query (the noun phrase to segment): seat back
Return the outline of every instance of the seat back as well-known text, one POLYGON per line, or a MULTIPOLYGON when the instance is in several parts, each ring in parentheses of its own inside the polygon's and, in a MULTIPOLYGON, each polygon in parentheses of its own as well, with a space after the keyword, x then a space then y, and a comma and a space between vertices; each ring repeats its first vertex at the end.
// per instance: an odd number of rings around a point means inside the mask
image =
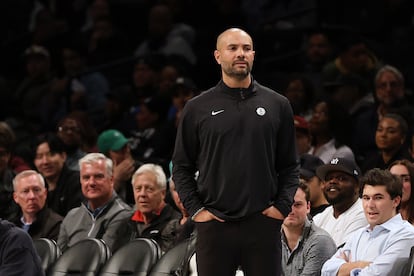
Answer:
POLYGON ((161 250, 159 245, 154 240, 147 238, 138 238, 131 241, 124 245, 115 252, 102 269, 100 275, 103 276, 123 275, 146 276, 157 261, 161 255, 161 250))
POLYGON ((57 244, 53 239, 43 238, 33 239, 34 246, 41 260, 41 265, 45 273, 46 274, 49 268, 53 264, 54 264, 61 254, 61 252, 57 244))
POLYGON ((165 253, 157 262, 152 269, 149 276, 154 276, 177 275, 183 275, 186 273, 182 271, 187 271, 190 260, 195 251, 195 243, 196 239, 193 237, 188 239, 187 239, 176 245, 165 253))
POLYGON ((410 250, 410 254, 408 259, 406 273, 407 276, 411 276, 414 275, 414 245, 410 250))
POLYGON ((110 257, 110 252, 109 248, 103 240, 94 238, 87 238, 76 243, 65 251, 62 254, 50 269, 48 275, 53 276, 73 275, 92 276, 99 275, 100 270, 110 257))
POLYGON ((389 275, 410 276, 414 275, 413 273, 414 265, 414 247, 413 245, 410 249, 410 253, 408 257, 400 257, 393 261, 392 269, 386 274, 389 275))

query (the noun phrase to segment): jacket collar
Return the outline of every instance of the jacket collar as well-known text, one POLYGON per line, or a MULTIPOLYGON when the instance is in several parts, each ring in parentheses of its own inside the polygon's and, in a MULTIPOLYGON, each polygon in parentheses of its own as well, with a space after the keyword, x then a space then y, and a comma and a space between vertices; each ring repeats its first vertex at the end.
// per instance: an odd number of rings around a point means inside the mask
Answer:
POLYGON ((240 100, 244 100, 244 99, 248 98, 257 93, 257 89, 256 85, 257 85, 256 81, 252 78, 251 85, 247 88, 231 88, 226 85, 223 81, 224 80, 220 80, 216 87, 225 94, 230 95, 230 96, 240 100))

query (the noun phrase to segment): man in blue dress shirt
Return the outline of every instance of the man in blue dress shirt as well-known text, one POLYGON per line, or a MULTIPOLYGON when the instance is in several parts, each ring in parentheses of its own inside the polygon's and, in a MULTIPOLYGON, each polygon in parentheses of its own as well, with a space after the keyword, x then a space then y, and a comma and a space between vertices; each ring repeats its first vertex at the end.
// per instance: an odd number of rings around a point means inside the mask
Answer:
POLYGON ((362 200, 363 209, 369 225, 358 230, 353 233, 343 247, 338 250, 323 266, 321 271, 323 276, 334 275, 356 275, 360 276, 367 275, 401 275, 404 266, 400 264, 405 261, 409 256, 411 247, 414 246, 414 228, 411 224, 404 220, 398 212, 401 200, 402 192, 402 182, 394 176, 388 171, 375 168, 367 172, 361 180, 361 183, 363 187, 362 200))

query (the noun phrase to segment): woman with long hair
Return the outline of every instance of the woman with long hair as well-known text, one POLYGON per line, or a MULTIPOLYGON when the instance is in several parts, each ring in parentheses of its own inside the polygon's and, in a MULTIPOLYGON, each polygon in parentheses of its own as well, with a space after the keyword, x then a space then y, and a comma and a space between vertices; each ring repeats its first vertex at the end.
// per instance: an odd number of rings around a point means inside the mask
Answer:
POLYGON ((390 164, 389 168, 388 168, 391 173, 397 176, 401 179, 403 186, 402 197, 400 209, 400 213, 403 218, 408 221, 412 224, 414 224, 414 188, 413 190, 414 184, 414 164, 406 159, 397 160, 390 164))

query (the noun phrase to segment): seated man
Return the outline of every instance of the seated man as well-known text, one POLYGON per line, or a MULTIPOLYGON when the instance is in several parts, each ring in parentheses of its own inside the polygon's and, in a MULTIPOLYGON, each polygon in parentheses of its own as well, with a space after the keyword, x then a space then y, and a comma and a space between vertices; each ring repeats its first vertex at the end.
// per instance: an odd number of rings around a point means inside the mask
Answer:
POLYGON ((333 158, 329 163, 318 167, 316 171, 318 177, 324 181, 324 195, 331 206, 327 207, 323 212, 316 215, 313 219, 315 224, 328 232, 334 240, 338 247, 342 246, 348 238, 349 234, 358 229, 365 226, 367 223, 362 207, 361 199, 359 197, 359 179, 360 171, 354 160, 342 158, 333 158))
POLYGON ((142 163, 133 159, 128 139, 119 131, 114 129, 108 129, 99 134, 97 142, 98 149, 113 161, 114 167, 114 189, 123 200, 130 205, 134 205, 135 204, 133 191, 131 183, 131 179, 133 174, 142 163))
POLYGON ((41 261, 37 253, 30 236, 25 232, 8 221, 0 219, 0 275, 14 275, 37 276, 45 275, 41 266, 41 261))
POLYGON ((113 252, 120 247, 121 230, 124 226, 123 222, 132 215, 132 210, 116 193, 113 188, 113 168, 112 161, 100 153, 90 153, 79 160, 80 170, 80 179, 83 196, 86 199, 80 207, 72 209, 66 216, 62 223, 57 242, 62 251, 64 251, 78 241, 87 238, 96 238, 103 239, 113 252))
POLYGON ((28 170, 20 172, 14 179, 13 184, 14 190, 13 197, 16 203, 20 206, 22 214, 14 221, 16 225, 24 229, 33 239, 40 238, 48 238, 56 241, 58 237, 60 227, 63 217, 58 214, 46 206, 47 192, 43 178, 40 174, 33 170, 28 170))
POLYGON ((328 201, 327 201, 323 192, 323 183, 321 179, 316 175, 316 170, 319 166, 324 165, 322 160, 316 156, 307 153, 300 155, 300 164, 301 162, 300 171, 300 177, 301 181, 304 181, 309 188, 310 198, 310 206, 311 204, 310 214, 312 218, 317 214, 323 212, 329 205, 328 201))
POLYGON ((149 163, 139 167, 132 177, 132 182, 136 205, 136 211, 128 220, 129 239, 133 239, 141 237, 151 238, 158 242, 163 252, 165 252, 173 246, 177 233, 181 216, 174 208, 165 202, 166 188, 166 176, 161 166, 149 163))
POLYGON ((376 168, 367 172, 361 180, 363 186, 362 205, 369 225, 354 232, 348 239, 343 248, 339 249, 322 267, 322 275, 330 276, 339 275, 403 275, 401 263, 409 257, 411 247, 414 246, 414 227, 408 222, 402 219, 398 211, 402 195, 402 183, 397 177, 392 175, 389 171, 376 168))
POLYGON ((336 252, 336 244, 328 233, 324 230, 318 227, 307 218, 310 211, 310 195, 308 185, 300 183, 295 195, 292 210, 284 220, 282 227, 282 275, 319 275, 323 264, 328 259, 336 252))

